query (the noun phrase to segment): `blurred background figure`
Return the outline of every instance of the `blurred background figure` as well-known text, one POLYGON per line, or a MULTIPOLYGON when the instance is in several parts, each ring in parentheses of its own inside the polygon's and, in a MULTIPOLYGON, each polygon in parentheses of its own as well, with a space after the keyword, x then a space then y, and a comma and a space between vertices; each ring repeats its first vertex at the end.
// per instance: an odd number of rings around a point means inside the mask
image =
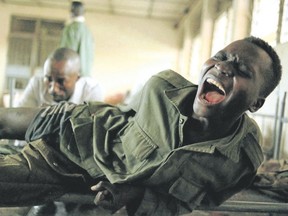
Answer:
POLYGON ((82 2, 76 1, 71 2, 71 19, 69 23, 65 27, 62 34, 60 43, 60 47, 67 47, 72 49, 76 51, 80 55, 81 63, 81 76, 90 76, 93 64, 94 56, 94 40, 92 34, 85 23, 84 10, 84 6, 82 2))
POLYGON ((104 97, 104 91, 100 84, 90 77, 84 77, 80 75, 80 59, 78 54, 70 48, 59 48, 50 55, 45 62, 44 67, 44 73, 40 75, 36 75, 31 78, 23 93, 22 97, 16 105, 18 107, 34 107, 55 104, 62 101, 67 101, 78 104, 87 101, 103 101, 104 97))

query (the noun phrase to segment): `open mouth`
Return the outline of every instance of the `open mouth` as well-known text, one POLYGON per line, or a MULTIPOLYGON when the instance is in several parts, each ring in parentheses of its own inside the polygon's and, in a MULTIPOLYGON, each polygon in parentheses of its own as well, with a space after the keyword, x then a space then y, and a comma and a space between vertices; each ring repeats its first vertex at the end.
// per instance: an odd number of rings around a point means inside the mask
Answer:
POLYGON ((204 86, 204 88, 203 93, 201 97, 205 103, 210 104, 215 104, 219 103, 225 99, 226 93, 222 85, 213 79, 209 78, 205 81, 204 86))

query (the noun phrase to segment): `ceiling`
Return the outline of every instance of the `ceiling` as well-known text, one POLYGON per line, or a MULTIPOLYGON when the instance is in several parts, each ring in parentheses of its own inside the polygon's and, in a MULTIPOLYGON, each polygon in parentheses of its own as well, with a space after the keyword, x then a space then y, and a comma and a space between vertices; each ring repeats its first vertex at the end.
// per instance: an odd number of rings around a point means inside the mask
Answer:
MULTIPOLYGON (((154 19, 168 20, 174 22, 179 22, 185 13, 186 14, 189 10, 190 6, 198 0, 81 0, 85 5, 86 11, 90 12, 111 14, 115 15, 130 16, 154 19)), ((69 10, 71 0, 0 0, 1 3, 7 4, 32 6, 43 7, 56 8, 54 7, 62 8, 66 8, 69 10)))

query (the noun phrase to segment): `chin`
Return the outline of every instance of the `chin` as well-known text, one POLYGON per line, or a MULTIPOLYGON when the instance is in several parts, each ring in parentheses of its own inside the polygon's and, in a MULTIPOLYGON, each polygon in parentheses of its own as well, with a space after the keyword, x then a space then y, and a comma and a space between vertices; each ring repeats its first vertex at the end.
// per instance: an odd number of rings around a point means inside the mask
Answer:
POLYGON ((211 115, 209 109, 205 106, 198 105, 194 105, 193 107, 193 111, 196 116, 199 117, 207 117, 211 115))
POLYGON ((62 102, 63 101, 67 101, 65 99, 61 98, 53 98, 54 101, 58 103, 62 102))
POLYGON ((193 111, 196 116, 200 118, 211 118, 220 117, 218 116, 222 114, 221 113, 220 104, 211 104, 203 103, 201 100, 195 103, 194 103, 193 107, 193 111))
POLYGON ((207 110, 197 110, 193 112, 195 113, 194 114, 199 118, 211 118, 215 116, 216 115, 212 113, 207 110))

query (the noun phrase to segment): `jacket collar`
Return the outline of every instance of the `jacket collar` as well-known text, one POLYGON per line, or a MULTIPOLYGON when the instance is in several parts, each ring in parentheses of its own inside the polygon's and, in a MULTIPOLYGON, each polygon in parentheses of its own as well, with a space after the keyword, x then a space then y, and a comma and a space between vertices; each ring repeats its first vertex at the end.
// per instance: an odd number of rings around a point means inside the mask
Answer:
POLYGON ((179 149, 187 151, 194 151, 212 154, 217 150, 224 155, 236 163, 239 162, 240 153, 242 148, 243 148, 252 163, 255 170, 258 168, 263 161, 263 155, 262 150, 259 144, 261 137, 261 133, 256 123, 246 114, 244 114, 241 119, 236 130, 230 135, 223 138, 201 142, 183 146, 179 149))
MULTIPOLYGON (((253 119, 249 118, 247 114, 244 114, 241 118, 235 131, 230 135, 219 139, 187 145, 180 148, 180 149, 194 151, 199 151, 209 153, 213 153, 216 149, 222 154, 226 156, 235 162, 238 162, 240 154, 241 148, 245 146, 244 150, 250 159, 255 169, 259 167, 263 160, 263 154, 259 142, 261 139, 261 133, 256 123, 253 119)), ((187 110, 187 106, 191 108, 195 97, 198 86, 193 84, 180 75, 176 76, 170 71, 166 71, 157 75, 171 83, 175 88, 164 91, 166 95, 171 102, 178 110, 182 115, 186 115, 192 112, 192 110, 187 110), (187 101, 191 103, 191 106, 187 105, 187 101)))
POLYGON ((70 22, 85 22, 85 17, 83 16, 79 16, 75 17, 72 17, 70 22))

